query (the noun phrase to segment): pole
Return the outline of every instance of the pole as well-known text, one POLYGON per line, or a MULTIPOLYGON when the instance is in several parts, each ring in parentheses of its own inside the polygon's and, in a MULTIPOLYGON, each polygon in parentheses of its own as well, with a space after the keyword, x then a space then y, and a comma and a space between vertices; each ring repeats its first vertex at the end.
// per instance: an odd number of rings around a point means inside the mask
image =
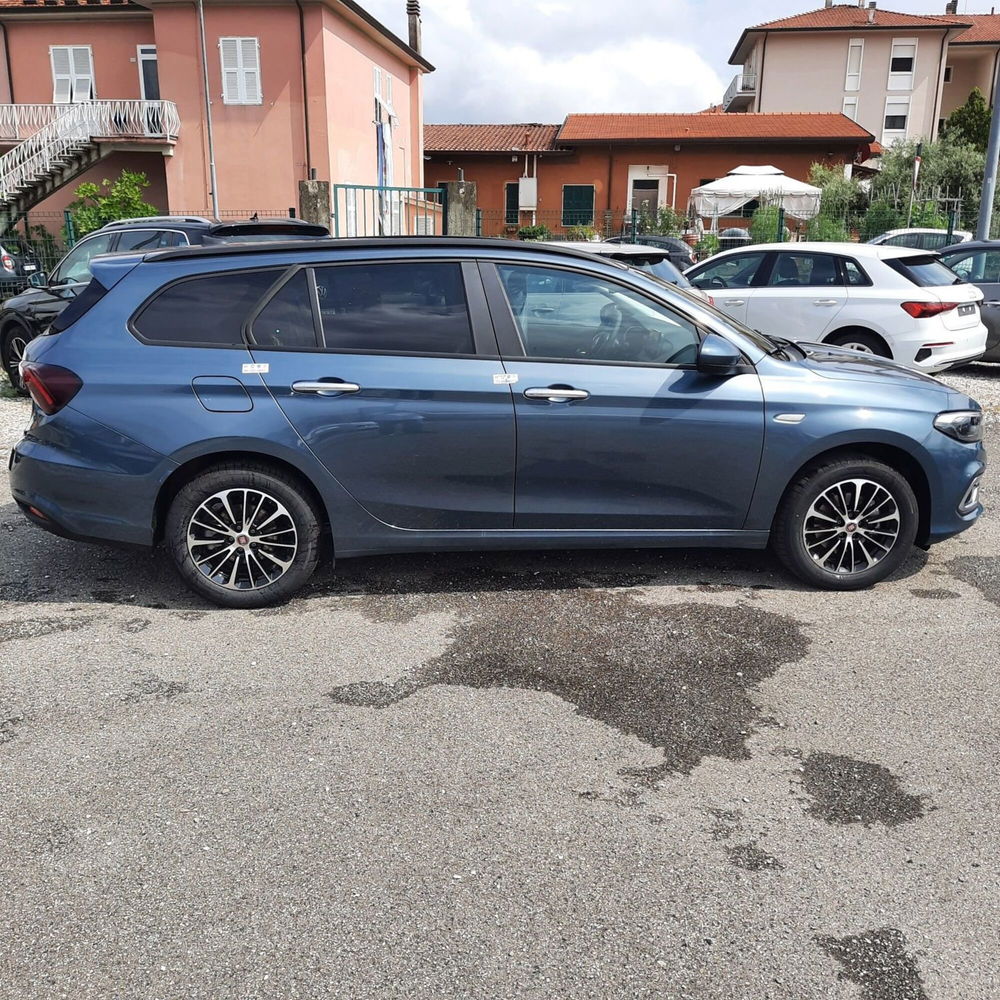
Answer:
POLYGON ((779 206, 777 220, 777 229, 775 241, 779 243, 784 242, 784 232, 785 212, 783 207, 779 206))
POLYGON ((219 206, 217 178, 214 150, 214 135, 211 108, 208 71, 203 0, 197 0, 197 9, 199 25, 201 64, 205 99, 206 126, 213 217, 219 219, 219 206))
POLYGON ((918 142, 915 152, 913 175, 909 199, 907 221, 907 228, 911 227, 913 207, 919 172, 922 156, 922 142, 918 142))
POLYGON ((998 163, 1000 159, 1000 88, 1000 60, 997 60, 996 76, 993 89, 994 98, 984 177, 976 237, 979 241, 989 239, 993 205, 996 191, 998 163))

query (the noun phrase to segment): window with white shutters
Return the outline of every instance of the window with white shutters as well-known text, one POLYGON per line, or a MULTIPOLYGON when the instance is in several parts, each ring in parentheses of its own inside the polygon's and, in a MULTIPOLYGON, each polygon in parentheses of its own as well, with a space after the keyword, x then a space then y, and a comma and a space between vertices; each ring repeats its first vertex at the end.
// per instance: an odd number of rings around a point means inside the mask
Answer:
POLYGON ((223 89, 223 100, 224 104, 249 105, 259 105, 263 103, 260 74, 259 41, 254 37, 221 37, 219 41, 223 89))
POLYGON ((846 74, 844 91, 856 91, 860 90, 864 43, 863 39, 851 39, 849 43, 846 74))
POLYGON ((53 103, 57 104, 88 101, 94 99, 94 78, 91 46, 50 46, 50 56, 53 78, 53 103))

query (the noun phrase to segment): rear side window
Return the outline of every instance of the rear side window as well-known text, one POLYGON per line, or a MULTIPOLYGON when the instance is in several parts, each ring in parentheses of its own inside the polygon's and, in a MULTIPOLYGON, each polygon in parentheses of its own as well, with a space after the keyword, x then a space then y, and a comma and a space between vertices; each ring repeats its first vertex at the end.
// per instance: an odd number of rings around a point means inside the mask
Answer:
POLYGON ((48 332, 54 334, 62 332, 76 322, 105 296, 108 290, 94 277, 87 285, 51 323, 48 332))
POLYGON ((317 349, 316 332, 307 270, 300 270, 275 293, 252 322, 251 331, 253 342, 264 348, 317 349))
POLYGON ((842 263, 846 284, 850 286, 867 286, 872 284, 870 279, 861 267, 856 261, 849 259, 842 259, 842 263))
POLYGON ((889 258, 884 263, 919 287, 938 287, 964 283, 963 279, 958 276, 937 257, 930 255, 916 255, 899 258, 889 258))
POLYGON ((414 261, 405 263, 359 264, 317 267, 314 272, 320 308, 322 329, 327 351, 339 351, 453 355, 474 354, 473 337, 459 263, 414 261))
POLYGON ((183 233, 174 231, 152 230, 139 230, 137 231, 121 231, 115 252, 131 251, 136 252, 187 245, 187 240, 183 233))
POLYGON ((281 276, 285 269, 264 270, 220 273, 181 280, 165 288, 139 312, 133 321, 133 327, 142 339, 155 343, 179 345, 244 346, 243 325, 257 304, 281 276))

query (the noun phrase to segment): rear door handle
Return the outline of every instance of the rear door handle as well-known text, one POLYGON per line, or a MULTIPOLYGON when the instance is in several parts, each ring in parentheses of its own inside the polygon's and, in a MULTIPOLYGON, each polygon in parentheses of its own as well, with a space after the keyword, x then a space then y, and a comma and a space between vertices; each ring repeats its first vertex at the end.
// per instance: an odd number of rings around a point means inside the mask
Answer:
POLYGON ((838 304, 838 299, 816 299, 813 304, 820 306, 834 306, 838 304))
POLYGON ((588 391, 567 387, 552 386, 544 388, 538 387, 525 389, 523 395, 529 399, 543 399, 552 402, 558 402, 587 399, 590 395, 588 391))
POLYGON ((729 306, 741 306, 745 304, 745 300, 741 299, 721 299, 722 304, 729 306))
POLYGON ((327 381, 298 381, 291 384, 292 391, 296 393, 308 393, 328 396, 333 395, 356 393, 361 390, 361 386, 355 383, 327 381))

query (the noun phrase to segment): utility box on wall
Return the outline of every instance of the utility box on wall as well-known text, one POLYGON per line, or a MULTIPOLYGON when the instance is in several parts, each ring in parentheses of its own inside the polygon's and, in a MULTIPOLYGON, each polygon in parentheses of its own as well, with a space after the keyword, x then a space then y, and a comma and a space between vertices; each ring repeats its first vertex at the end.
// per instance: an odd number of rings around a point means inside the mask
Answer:
POLYGON ((519 211, 535 211, 537 208, 537 177, 521 177, 518 181, 518 205, 519 211))

